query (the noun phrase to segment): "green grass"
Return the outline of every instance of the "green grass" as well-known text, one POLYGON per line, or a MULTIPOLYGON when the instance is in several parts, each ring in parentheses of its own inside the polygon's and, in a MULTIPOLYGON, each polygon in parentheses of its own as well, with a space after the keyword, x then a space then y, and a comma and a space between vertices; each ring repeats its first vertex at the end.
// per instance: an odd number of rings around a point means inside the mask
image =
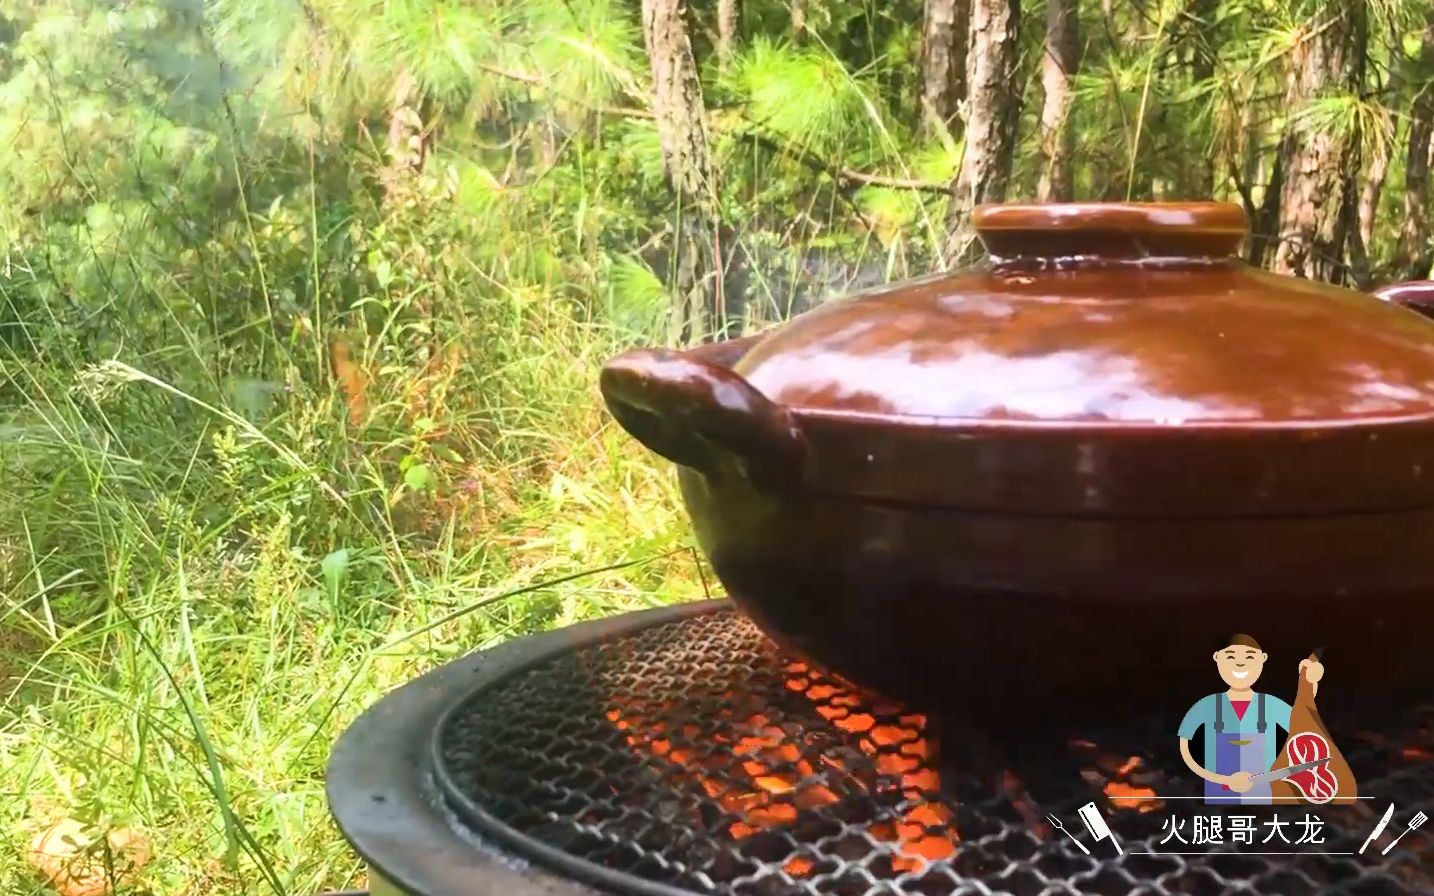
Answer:
POLYGON ((416 373, 400 366, 377 377, 368 424, 353 427, 335 386, 278 396, 259 425, 231 404, 207 400, 121 363, 89 371, 10 358, 7 377, 24 399, 9 415, 0 453, 7 474, 0 491, 8 510, 0 541, 0 678, 6 698, 0 710, 0 892, 49 893, 22 854, 36 830, 65 815, 103 828, 136 826, 153 845, 154 858, 121 894, 309 893, 361 883, 360 869, 328 820, 322 773, 330 746, 349 723, 378 697, 435 665, 518 634, 704 594, 670 469, 651 460, 605 417, 595 389, 596 362, 615 347, 601 331, 541 312, 514 325, 545 348, 502 365, 464 364, 448 388, 448 405, 417 436, 402 424, 416 373))
MULTIPOLYGON (((0 316, 0 895, 49 893, 25 853, 33 835, 61 818, 141 832, 153 856, 119 895, 309 894, 361 884, 360 869, 329 820, 322 790, 326 755, 342 730, 379 697, 437 664, 530 632, 706 594, 670 465, 651 457, 609 421, 595 386, 603 359, 668 327, 672 200, 651 123, 593 107, 641 108, 647 65, 630 3, 463 4, 393 3, 380 21, 363 4, 211 0, 202 18, 174 3, 52 0, 12 6, 0 46, 0 316), (392 166, 384 150, 400 70, 420 78, 436 140, 420 174, 392 166), (363 376, 343 374, 338 345, 363 376), (363 380, 361 406, 346 384, 363 380)), ((887 273, 902 274, 940 212, 924 198, 862 193, 889 246, 856 229, 830 182, 727 128, 716 141, 730 221, 757 252, 749 296, 768 321, 804 281, 802 250, 887 252, 887 273)), ((767 111, 799 106, 810 83, 841 81, 829 109, 771 124, 783 137, 831 151, 846 146, 861 167, 899 163, 872 81, 847 75, 829 54, 766 51, 724 90, 751 93, 767 111)))

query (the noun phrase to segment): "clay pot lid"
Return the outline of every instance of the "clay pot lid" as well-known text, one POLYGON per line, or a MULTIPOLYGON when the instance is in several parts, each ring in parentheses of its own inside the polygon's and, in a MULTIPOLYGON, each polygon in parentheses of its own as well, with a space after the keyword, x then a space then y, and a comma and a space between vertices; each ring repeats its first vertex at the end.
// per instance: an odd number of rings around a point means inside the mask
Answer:
POLYGON ((818 307, 763 337, 733 368, 768 399, 800 415, 878 417, 892 424, 1061 424, 1065 426, 1304 427, 1434 420, 1434 324, 1396 305, 1356 291, 1260 271, 1232 256, 1247 231, 1242 208, 1226 203, 1121 203, 986 206, 976 210, 973 224, 991 256, 984 265, 868 291, 818 307))

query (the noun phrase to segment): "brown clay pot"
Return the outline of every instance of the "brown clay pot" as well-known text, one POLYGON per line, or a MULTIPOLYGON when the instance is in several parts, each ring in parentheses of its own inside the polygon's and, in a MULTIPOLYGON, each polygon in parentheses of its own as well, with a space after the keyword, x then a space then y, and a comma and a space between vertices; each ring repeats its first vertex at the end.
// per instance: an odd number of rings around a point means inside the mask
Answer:
POLYGON ((1239 206, 1203 203, 990 206, 974 217, 991 258, 981 267, 876 289, 818 307, 765 334, 684 351, 632 351, 604 366, 600 387, 616 420, 650 449, 680 464, 680 485, 700 543, 733 599, 778 642, 861 684, 993 727, 1120 708, 1182 707, 1201 686, 1218 686, 1209 657, 1237 630, 1259 638, 1277 669, 1325 645, 1328 672, 1321 700, 1349 689, 1363 698, 1427 692, 1434 684, 1427 652, 1434 634, 1434 322, 1367 294, 1262 272, 1232 257, 1247 228, 1239 206))
POLYGON ((1434 280, 1420 280, 1391 284, 1372 291, 1375 296, 1413 310, 1429 318, 1434 318, 1434 280))

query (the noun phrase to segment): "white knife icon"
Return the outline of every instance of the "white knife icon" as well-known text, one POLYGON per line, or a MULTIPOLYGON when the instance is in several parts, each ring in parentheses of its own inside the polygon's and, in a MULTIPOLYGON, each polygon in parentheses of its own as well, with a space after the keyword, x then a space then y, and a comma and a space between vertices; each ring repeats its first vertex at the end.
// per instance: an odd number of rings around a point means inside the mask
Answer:
POLYGON ((1383 831, 1387 824, 1390 820, 1395 808, 1392 802, 1384 814, 1359 850, 1359 854, 1363 854, 1370 845, 1383 831))
POLYGON ((1094 802, 1089 802, 1078 809, 1078 814, 1084 822, 1088 831, 1095 840, 1108 839, 1115 847, 1118 853, 1123 855, 1123 849, 1094 802))

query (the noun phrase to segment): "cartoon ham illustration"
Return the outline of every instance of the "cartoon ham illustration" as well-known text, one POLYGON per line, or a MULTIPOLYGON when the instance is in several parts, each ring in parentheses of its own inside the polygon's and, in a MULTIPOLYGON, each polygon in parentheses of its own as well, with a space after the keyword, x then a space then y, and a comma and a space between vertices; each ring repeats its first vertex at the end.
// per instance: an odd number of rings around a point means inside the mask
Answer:
POLYGON ((1272 768, 1274 772, 1293 767, 1313 766, 1298 770, 1270 783, 1272 803, 1353 804, 1357 796, 1357 782, 1347 762, 1330 735, 1314 703, 1319 682, 1311 682, 1303 672, 1307 665, 1321 662, 1321 650, 1315 650, 1309 658, 1301 662, 1296 697, 1291 710, 1288 738, 1272 768))
POLYGON ((1180 754, 1190 770, 1204 781, 1204 799, 1207 805, 1267 805, 1272 803, 1347 804, 1357 798, 1357 785, 1347 762, 1334 743, 1315 706, 1315 696, 1325 672, 1320 649, 1299 662, 1297 692, 1293 706, 1273 694, 1255 690, 1269 657, 1251 635, 1237 632, 1213 656, 1216 669, 1227 690, 1208 695, 1191 706, 1179 726, 1180 754), (1196 759, 1195 748, 1201 748, 1201 758, 1196 759))

